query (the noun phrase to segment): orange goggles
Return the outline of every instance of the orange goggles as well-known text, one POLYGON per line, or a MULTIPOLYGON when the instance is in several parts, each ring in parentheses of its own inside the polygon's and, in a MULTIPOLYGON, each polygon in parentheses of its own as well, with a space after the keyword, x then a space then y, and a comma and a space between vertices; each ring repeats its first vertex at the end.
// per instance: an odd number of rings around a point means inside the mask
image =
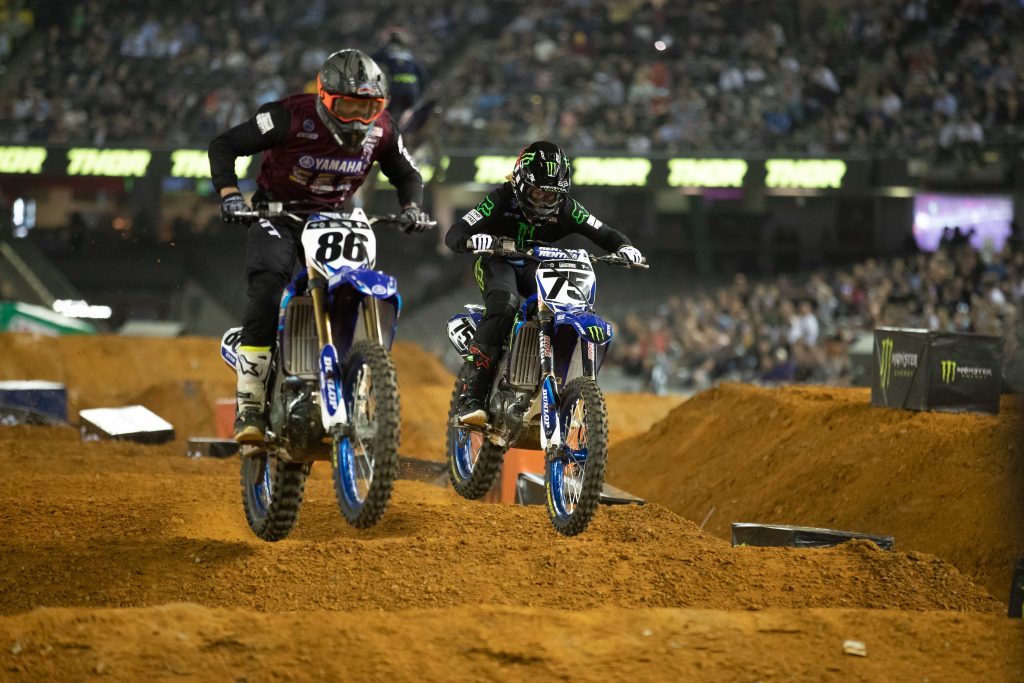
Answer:
POLYGON ((323 89, 319 74, 317 77, 318 97, 325 107, 337 118, 343 122, 357 121, 368 124, 373 122, 383 114, 387 105, 387 98, 375 97, 356 97, 345 95, 334 95, 327 92, 323 89))

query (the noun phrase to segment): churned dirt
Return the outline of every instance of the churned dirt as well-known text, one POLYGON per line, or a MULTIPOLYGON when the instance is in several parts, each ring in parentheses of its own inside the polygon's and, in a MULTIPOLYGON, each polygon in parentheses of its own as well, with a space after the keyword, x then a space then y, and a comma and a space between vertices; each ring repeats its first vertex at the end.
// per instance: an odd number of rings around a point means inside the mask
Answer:
MULTIPOLYGON (((296 528, 288 539, 272 544, 255 539, 246 524, 240 501, 237 460, 187 459, 181 442, 152 446, 121 442, 82 442, 74 427, 0 427, 0 680, 496 680, 532 678, 570 680, 962 680, 1013 681, 1024 668, 1024 624, 1006 619, 1004 605, 945 560, 920 552, 884 552, 865 540, 830 549, 736 548, 658 504, 602 508, 585 534, 563 539, 549 527, 544 509, 465 502, 448 490, 400 480, 388 511, 379 526, 363 532, 347 527, 337 509, 326 463, 316 463, 296 528), (845 640, 863 641, 867 657, 844 654, 845 640)), ((122 344, 108 337, 82 341, 40 339, 41 353, 70 366, 85 357, 91 368, 52 366, 53 374, 19 379, 107 378, 99 399, 88 388, 75 390, 81 407, 146 394, 150 382, 171 386, 181 378, 122 362, 122 372, 104 375, 98 366, 106 354, 88 347, 122 344)), ((190 364, 191 355, 214 353, 209 371, 222 374, 211 340, 136 341, 190 364)), ((417 384, 440 386, 448 379, 442 369, 398 364, 404 397, 418 398, 417 384)), ((0 337, 0 350, 20 347, 21 342, 0 337)), ((2 353, 0 363, 7 374, 11 356, 2 353)), ((198 384, 223 380, 189 375, 198 384)), ((143 344, 121 347, 128 356, 143 344)))
POLYGON ((767 389, 741 385, 725 385, 692 397, 643 435, 612 447, 607 477, 611 483, 700 523, 710 514, 705 530, 728 539, 732 521, 819 526, 895 537, 896 548, 933 553, 957 567, 1001 600, 1008 599, 1012 565, 1024 549, 1024 453, 1017 429, 1022 407, 1018 396, 1005 396, 999 416, 910 412, 869 406, 869 390, 810 387, 767 389))
POLYGON ((1023 652, 1020 627, 1007 624, 1005 617, 959 613, 836 609, 736 611, 667 608, 638 610, 609 607, 576 612, 520 607, 460 607, 443 610, 260 613, 179 603, 139 609, 43 609, 15 618, 0 618, 0 672, 9 680, 229 681, 234 680, 399 681, 829 681, 961 681, 1018 682, 1023 652), (851 638, 865 642, 867 657, 844 655, 842 644, 851 638))

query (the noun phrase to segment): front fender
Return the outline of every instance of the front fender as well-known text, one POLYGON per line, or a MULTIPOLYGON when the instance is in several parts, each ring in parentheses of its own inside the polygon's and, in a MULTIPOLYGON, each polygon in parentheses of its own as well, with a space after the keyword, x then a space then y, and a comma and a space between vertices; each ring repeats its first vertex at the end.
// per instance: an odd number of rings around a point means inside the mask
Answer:
POLYGON ((361 268, 343 271, 334 275, 328 280, 328 291, 332 291, 338 287, 347 284, 363 294, 380 299, 387 299, 398 294, 397 280, 394 276, 375 270, 361 268))
POLYGON ((582 313, 560 312, 555 314, 554 324, 556 331, 559 327, 570 326, 575 330, 579 337, 600 346, 606 345, 611 341, 613 334, 612 326, 594 313, 582 313))

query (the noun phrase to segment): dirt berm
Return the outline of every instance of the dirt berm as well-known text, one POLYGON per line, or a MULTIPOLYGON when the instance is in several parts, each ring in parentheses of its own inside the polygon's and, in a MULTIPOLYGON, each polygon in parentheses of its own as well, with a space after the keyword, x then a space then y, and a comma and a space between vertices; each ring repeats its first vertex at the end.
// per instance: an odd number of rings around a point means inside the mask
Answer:
POLYGON ((1000 415, 925 413, 871 407, 868 390, 807 387, 772 389, 730 384, 700 394, 677 407, 645 434, 612 447, 607 477, 610 482, 700 523, 710 513, 705 530, 728 539, 732 522, 780 523, 833 528, 894 536, 897 548, 937 554, 977 580, 1002 601, 1008 598, 1013 562, 1024 550, 1024 452, 1016 428, 1022 412, 1018 396, 1004 396, 1000 415))

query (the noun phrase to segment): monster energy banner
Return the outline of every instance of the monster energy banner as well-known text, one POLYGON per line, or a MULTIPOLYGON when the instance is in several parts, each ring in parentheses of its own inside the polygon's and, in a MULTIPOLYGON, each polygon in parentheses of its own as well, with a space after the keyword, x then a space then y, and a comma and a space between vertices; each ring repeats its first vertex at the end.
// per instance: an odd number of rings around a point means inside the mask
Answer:
POLYGON ((877 328, 874 334, 874 369, 872 387, 872 405, 918 410, 998 413, 1002 370, 1001 355, 1001 340, 997 337, 977 335, 933 332, 926 330, 899 328, 877 328))

